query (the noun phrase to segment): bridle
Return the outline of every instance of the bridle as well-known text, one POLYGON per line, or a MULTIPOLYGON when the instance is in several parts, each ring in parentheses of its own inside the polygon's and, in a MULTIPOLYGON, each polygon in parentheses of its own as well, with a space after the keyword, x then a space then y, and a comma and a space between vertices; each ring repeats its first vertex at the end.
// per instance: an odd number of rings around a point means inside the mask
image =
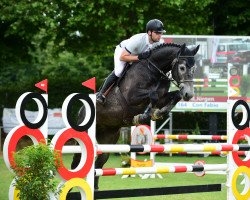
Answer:
MULTIPOLYGON (((179 76, 179 73, 177 73, 177 74, 179 81, 176 80, 171 77, 170 77, 166 74, 160 69, 149 59, 147 59, 148 63, 148 68, 150 69, 149 63, 150 64, 164 77, 162 78, 164 78, 172 82, 176 87, 181 88, 180 85, 183 83, 190 82, 194 82, 194 81, 190 79, 191 80, 181 80, 179 76)), ((179 62, 179 58, 185 58, 189 58, 190 57, 194 58, 194 56, 178 56, 180 57, 174 59, 171 64, 171 69, 172 67, 171 72, 176 67, 179 62)))

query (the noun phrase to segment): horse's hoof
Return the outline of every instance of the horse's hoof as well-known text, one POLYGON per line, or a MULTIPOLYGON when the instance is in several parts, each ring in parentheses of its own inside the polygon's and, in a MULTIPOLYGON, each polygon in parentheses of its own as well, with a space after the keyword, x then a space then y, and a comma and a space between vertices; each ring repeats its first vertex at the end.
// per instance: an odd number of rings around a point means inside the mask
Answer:
POLYGON ((163 116, 161 114, 159 109, 158 109, 154 110, 154 111, 151 117, 151 120, 155 121, 161 119, 163 119, 163 116))
POLYGON ((133 120, 133 124, 137 126, 141 124, 144 124, 149 122, 150 120, 150 115, 143 113, 145 114, 141 114, 134 116, 133 120))
POLYGON ((138 115, 137 115, 133 117, 133 122, 132 120, 133 125, 137 126, 141 123, 139 123, 140 116, 142 114, 140 114, 138 115))

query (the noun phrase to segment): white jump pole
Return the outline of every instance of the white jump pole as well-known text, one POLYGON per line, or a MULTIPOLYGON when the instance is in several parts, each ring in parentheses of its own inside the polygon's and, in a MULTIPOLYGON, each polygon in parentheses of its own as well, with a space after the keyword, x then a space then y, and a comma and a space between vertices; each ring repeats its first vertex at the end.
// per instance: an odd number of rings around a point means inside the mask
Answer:
MULTIPOLYGON (((88 134, 90 138, 92 141, 94 149, 94 161, 97 155, 96 151, 97 153, 95 142, 96 144, 96 110, 95 108, 95 117, 93 122, 91 126, 88 130, 88 134)), ((95 170, 95 162, 93 162, 92 166, 86 178, 87 183, 89 184, 92 192, 92 196, 94 196, 94 186, 95 170)), ((93 103, 95 107, 96 108, 96 95, 94 94, 89 94, 89 96, 93 102, 93 103)))

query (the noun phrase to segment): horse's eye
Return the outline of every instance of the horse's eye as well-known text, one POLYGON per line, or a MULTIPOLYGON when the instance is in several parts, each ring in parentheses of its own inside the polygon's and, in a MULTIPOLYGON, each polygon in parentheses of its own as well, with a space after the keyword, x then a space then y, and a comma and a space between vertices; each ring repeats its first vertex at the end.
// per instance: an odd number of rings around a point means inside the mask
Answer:
POLYGON ((179 68, 180 72, 182 72, 182 73, 186 71, 186 67, 183 65, 182 64, 179 68))

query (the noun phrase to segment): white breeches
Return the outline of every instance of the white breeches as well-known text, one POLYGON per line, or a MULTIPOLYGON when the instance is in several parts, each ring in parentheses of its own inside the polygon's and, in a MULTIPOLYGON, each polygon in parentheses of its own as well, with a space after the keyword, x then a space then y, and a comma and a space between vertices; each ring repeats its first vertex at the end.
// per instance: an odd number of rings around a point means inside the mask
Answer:
POLYGON ((120 60, 120 56, 123 50, 119 45, 117 45, 114 53, 114 67, 115 65, 114 69, 115 75, 118 77, 120 77, 124 69, 126 62, 120 60))

